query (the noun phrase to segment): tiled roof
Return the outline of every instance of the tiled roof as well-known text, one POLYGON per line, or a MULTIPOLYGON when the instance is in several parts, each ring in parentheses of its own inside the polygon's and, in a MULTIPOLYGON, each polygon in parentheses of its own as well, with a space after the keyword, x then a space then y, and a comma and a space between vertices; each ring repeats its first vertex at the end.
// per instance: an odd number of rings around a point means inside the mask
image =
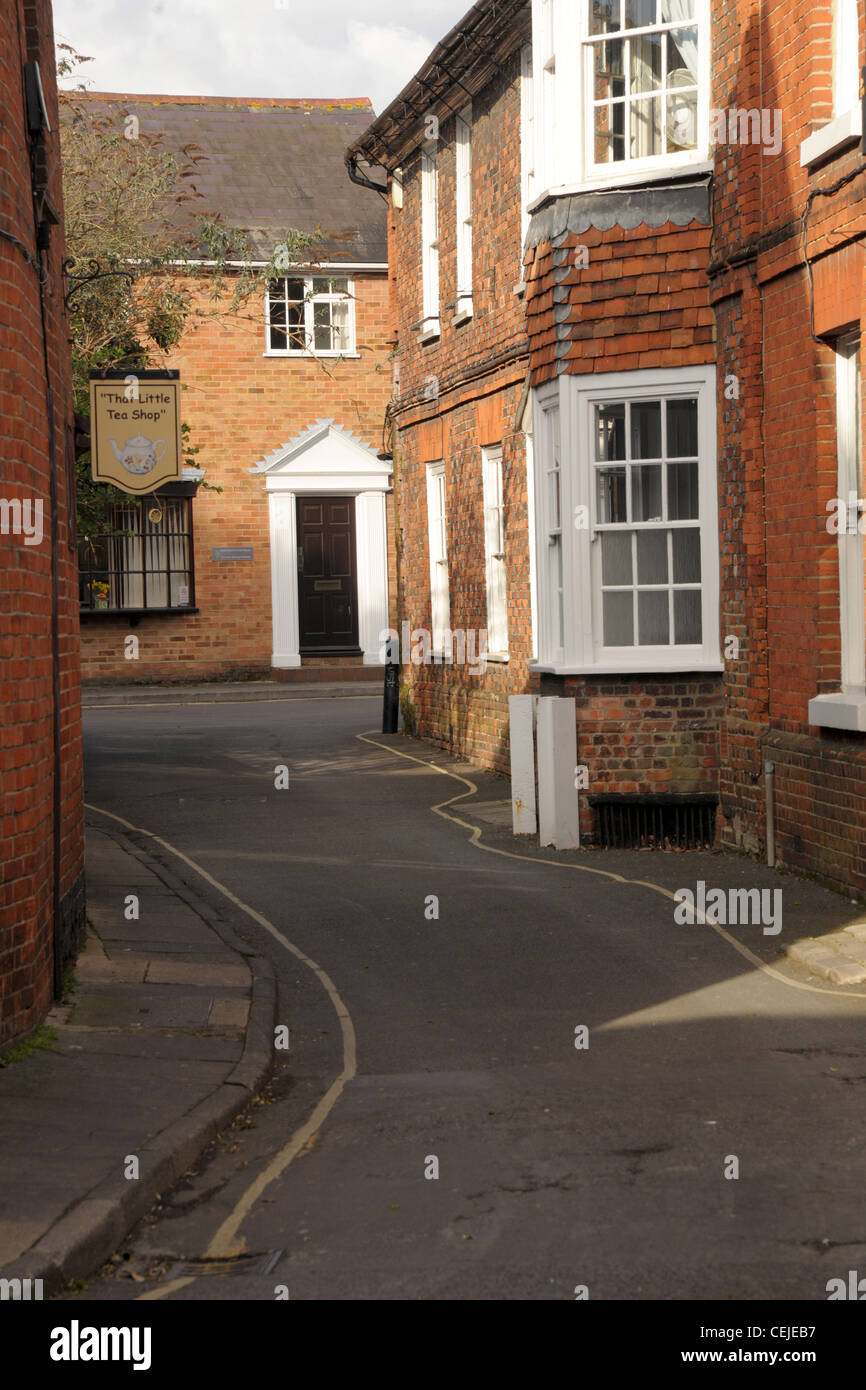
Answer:
POLYGON ((192 144, 204 154, 192 181, 201 197, 184 206, 203 216, 219 212, 226 225, 245 230, 259 259, 266 260, 287 229, 311 232, 321 223, 324 238, 320 249, 337 262, 384 263, 387 258, 386 213, 383 201, 349 180, 344 163, 346 147, 367 128, 374 111, 368 98, 323 100, 235 98, 71 92, 69 101, 102 116, 116 111, 120 131, 128 114, 138 118, 142 135, 161 136, 164 148, 176 152, 192 144))

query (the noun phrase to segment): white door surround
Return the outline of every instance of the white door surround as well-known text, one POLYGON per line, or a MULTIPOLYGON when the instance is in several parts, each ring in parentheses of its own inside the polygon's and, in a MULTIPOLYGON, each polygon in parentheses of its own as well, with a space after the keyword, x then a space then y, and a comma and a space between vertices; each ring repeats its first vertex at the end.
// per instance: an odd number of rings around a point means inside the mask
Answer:
POLYGON ((296 503, 298 496, 338 495, 355 497, 357 566, 358 638, 365 665, 382 666, 382 633, 389 629, 386 494, 391 489, 392 465, 379 459, 374 450, 357 436, 328 419, 321 419, 256 465, 251 472, 265 477, 269 501, 271 558, 273 646, 272 666, 278 670, 301 666, 298 605, 296 503))

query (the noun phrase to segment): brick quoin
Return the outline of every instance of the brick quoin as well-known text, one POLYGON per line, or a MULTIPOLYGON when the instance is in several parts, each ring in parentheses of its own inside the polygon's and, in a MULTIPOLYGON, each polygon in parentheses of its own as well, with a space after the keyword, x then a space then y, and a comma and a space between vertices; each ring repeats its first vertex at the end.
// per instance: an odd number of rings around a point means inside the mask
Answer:
POLYGON ((0 903, 0 1048, 29 1033, 41 1022, 54 996, 55 978, 72 959, 84 933, 83 833, 77 573, 72 526, 71 472, 68 468, 72 418, 67 321, 64 308, 62 224, 51 226, 49 248, 42 255, 49 381, 54 392, 57 484, 58 672, 60 698, 59 843, 54 838, 55 785, 52 611, 51 461, 40 293, 40 254, 37 245, 24 93, 24 64, 39 62, 50 125, 47 147, 35 151, 36 180, 57 216, 62 216, 53 25, 49 0, 11 0, 0 9, 0 297, 0 498, 42 503, 44 538, 37 544, 25 545, 23 535, 0 535, 0 856, 3 891, 0 903), (60 873, 55 900, 55 855, 60 873))

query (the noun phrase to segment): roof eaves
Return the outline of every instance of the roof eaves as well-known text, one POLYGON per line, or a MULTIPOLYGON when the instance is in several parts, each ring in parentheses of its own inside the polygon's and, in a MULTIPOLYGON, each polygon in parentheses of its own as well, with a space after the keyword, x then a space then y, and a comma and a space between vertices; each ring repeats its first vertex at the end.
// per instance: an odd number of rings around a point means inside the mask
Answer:
POLYGON ((487 85, 497 71, 502 72, 502 62, 531 35, 531 12, 528 0, 479 0, 436 47, 416 74, 391 103, 347 151, 347 158, 381 166, 392 173, 420 141, 419 124, 432 115, 443 120, 460 108, 487 85))

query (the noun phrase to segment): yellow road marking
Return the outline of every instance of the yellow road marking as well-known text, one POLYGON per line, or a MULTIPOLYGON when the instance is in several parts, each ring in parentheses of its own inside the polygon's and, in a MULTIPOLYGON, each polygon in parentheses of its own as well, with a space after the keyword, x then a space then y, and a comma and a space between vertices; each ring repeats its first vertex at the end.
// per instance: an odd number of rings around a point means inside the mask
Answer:
MULTIPOLYGON (((243 1242, 236 1243, 237 1232, 251 1207, 270 1183, 276 1180, 303 1149, 312 1142, 318 1130, 357 1071, 356 1038, 353 1022, 347 1008, 330 976, 266 918, 239 898, 194 860, 159 836, 101 808, 85 803, 87 809, 116 821, 130 830, 151 839, 190 867, 260 926, 315 974, 328 994, 340 1022, 343 1047, 343 1066, 341 1072, 318 1103, 307 1122, 296 1130, 287 1143, 242 1194, 232 1211, 216 1232, 204 1253, 207 1258, 227 1257, 243 1251, 243 1242)), ((160 1288, 139 1296, 139 1301, 159 1299, 193 1282, 193 1276, 173 1281, 160 1288)))
MULTIPOLYGON (((450 769, 382 743, 368 735, 358 734, 356 739, 460 781, 469 789, 429 808, 437 815, 472 832, 469 843, 479 850, 533 864, 541 863, 562 869, 597 875, 618 883, 644 887, 676 902, 675 894, 670 890, 651 881, 630 879, 606 870, 538 856, 529 856, 486 844, 482 839, 483 829, 446 810, 469 795, 478 794, 478 787, 471 779, 450 769)), ((789 988, 825 995, 866 999, 866 992, 830 989, 791 979, 763 961, 746 946, 737 940, 718 923, 707 921, 705 914, 695 904, 694 911, 697 916, 757 969, 789 988)))

